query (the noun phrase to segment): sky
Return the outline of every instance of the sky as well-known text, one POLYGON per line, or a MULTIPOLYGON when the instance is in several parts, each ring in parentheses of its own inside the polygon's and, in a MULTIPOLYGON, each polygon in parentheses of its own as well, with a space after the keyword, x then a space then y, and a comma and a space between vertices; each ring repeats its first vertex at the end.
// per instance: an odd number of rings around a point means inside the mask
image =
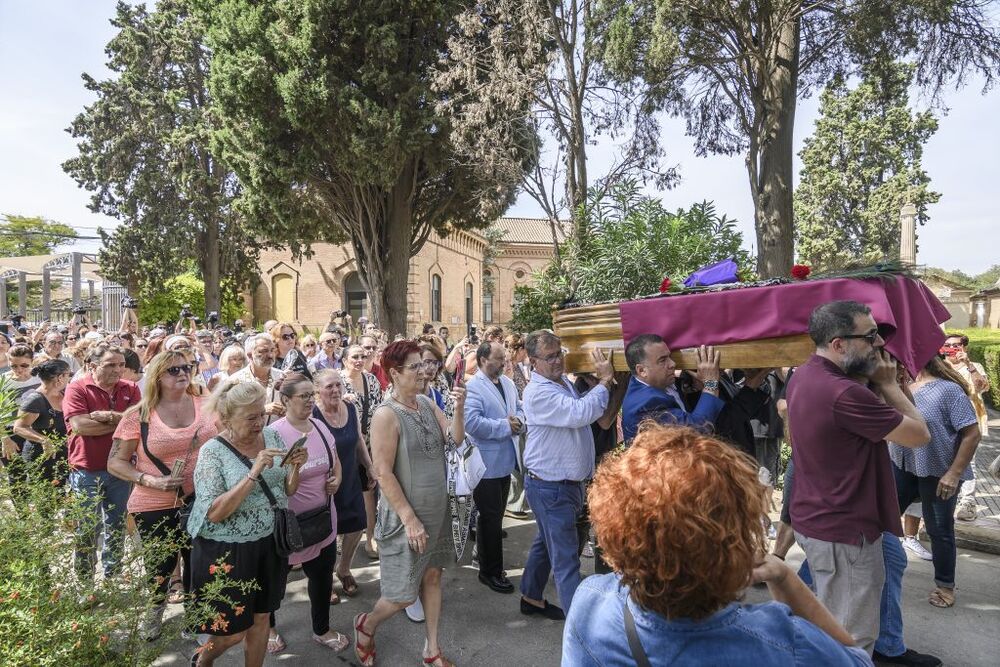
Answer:
MULTIPOLYGON (((117 221, 88 211, 89 196, 61 169, 61 163, 76 153, 74 141, 64 130, 93 97, 83 86, 80 74, 86 72, 99 79, 107 77, 104 48, 115 32, 109 22, 114 13, 115 0, 0 0, 0 214, 38 215, 73 226, 83 236, 96 236, 96 227, 113 228, 117 221)), ((981 85, 974 82, 959 91, 949 90, 944 96, 947 113, 939 116, 939 130, 926 144, 923 164, 942 200, 929 208, 930 222, 918 231, 918 263, 975 275, 1000 262, 1000 215, 998 211, 997 180, 1000 175, 1000 90, 981 95, 981 85)), ((656 193, 671 210, 704 200, 714 201, 717 211, 737 220, 749 250, 754 247, 753 208, 742 156, 695 157, 692 140, 684 135, 683 120, 666 118, 661 124, 667 163, 678 167, 682 181, 672 190, 656 193)), ((796 153, 813 130, 818 104, 816 97, 798 102, 795 133, 796 153)), ((599 175, 613 157, 613 146, 599 144, 590 153, 589 173, 599 175)), ((538 217, 542 212, 528 195, 522 195, 507 214, 538 217)), ((92 240, 75 242, 73 249, 94 253, 100 242, 92 240)))

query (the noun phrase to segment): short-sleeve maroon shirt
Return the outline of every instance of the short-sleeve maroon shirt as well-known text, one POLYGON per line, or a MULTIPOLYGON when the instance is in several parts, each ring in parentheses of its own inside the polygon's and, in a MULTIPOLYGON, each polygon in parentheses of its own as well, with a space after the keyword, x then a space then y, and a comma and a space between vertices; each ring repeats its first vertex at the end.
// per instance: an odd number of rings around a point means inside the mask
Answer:
MULTIPOLYGON (((87 375, 67 385, 63 402, 63 416, 68 426, 73 416, 86 415, 95 411, 111 411, 122 412, 140 401, 140 391, 135 383, 120 379, 109 393, 96 384, 91 374, 87 375)), ((113 431, 103 435, 83 436, 71 431, 67 442, 69 464, 74 468, 95 472, 107 470, 107 462, 113 439, 113 431)))
POLYGON ((867 387, 849 378, 835 363, 815 354, 793 374, 787 388, 789 427, 792 438, 792 453, 795 469, 790 511, 794 530, 808 537, 825 541, 858 545, 863 539, 874 542, 885 530, 901 536, 900 515, 893 473, 885 437, 903 421, 903 414, 885 403, 867 387))

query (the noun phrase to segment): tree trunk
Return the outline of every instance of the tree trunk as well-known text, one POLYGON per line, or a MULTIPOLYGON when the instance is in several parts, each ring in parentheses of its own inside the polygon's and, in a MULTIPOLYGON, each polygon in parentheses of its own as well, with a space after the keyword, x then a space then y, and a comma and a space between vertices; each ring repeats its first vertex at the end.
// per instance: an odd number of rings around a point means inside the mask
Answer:
POLYGON ((205 305, 206 313, 214 311, 221 315, 221 298, 220 273, 221 253, 219 233, 219 225, 217 217, 212 216, 207 223, 204 238, 202 269, 205 293, 205 305))
POLYGON ((800 25, 797 19, 781 25, 780 40, 776 50, 776 60, 763 90, 765 120, 762 124, 764 135, 761 139, 758 156, 750 155, 751 161, 756 157, 758 166, 755 182, 755 224, 758 247, 758 272, 761 278, 788 277, 794 261, 793 183, 793 134, 796 105, 799 56, 800 25))
POLYGON ((400 174, 391 190, 382 194, 384 205, 375 208, 380 218, 352 229, 352 244, 359 262, 359 276, 366 288, 372 321, 388 332, 390 336, 400 333, 406 334, 408 307, 408 279, 413 233, 413 206, 415 165, 412 159, 400 174), (357 230, 376 229, 376 238, 368 240, 357 230))

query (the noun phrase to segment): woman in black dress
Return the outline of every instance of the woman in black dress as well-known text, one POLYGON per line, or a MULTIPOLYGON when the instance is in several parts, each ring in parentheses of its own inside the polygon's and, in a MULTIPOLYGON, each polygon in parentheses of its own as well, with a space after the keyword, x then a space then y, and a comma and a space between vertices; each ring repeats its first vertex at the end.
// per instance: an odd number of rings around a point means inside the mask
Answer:
MULTIPOLYGON (((324 422, 334 435, 337 452, 343 471, 343 481, 334 496, 338 522, 337 534, 343 538, 341 558, 337 562, 336 574, 347 597, 354 597, 358 592, 358 585, 351 572, 350 568, 363 531, 366 527, 366 516, 363 492, 373 490, 375 485, 375 476, 355 405, 344 400, 344 383, 340 373, 332 369, 325 369, 315 373, 314 382, 317 392, 317 401, 312 414, 324 422), (364 487, 361 473, 362 468, 366 473, 364 480, 368 486, 364 487)), ((334 592, 330 603, 339 603, 339 596, 334 592)))
POLYGON ((31 375, 36 377, 42 382, 39 386, 26 392, 21 398, 19 412, 13 426, 14 435, 23 441, 21 456, 27 463, 45 457, 40 469, 45 480, 64 482, 69 469, 59 463, 65 463, 67 457, 64 441, 67 431, 62 412, 62 402, 66 387, 72 374, 69 365, 60 359, 42 361, 31 370, 31 375))

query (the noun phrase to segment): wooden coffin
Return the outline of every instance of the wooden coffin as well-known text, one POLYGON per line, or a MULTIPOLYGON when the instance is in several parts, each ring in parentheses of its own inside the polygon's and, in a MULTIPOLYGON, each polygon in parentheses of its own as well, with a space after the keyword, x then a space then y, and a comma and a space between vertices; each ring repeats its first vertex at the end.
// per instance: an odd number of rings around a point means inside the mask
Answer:
MULTIPOLYGON (((575 307, 553 311, 554 331, 561 338, 563 346, 569 350, 566 360, 566 370, 571 373, 592 371, 591 350, 599 348, 612 355, 612 360, 616 371, 628 372, 625 356, 619 306, 615 303, 588 306, 575 307)), ((806 361, 816 348, 807 334, 726 344, 717 346, 721 353, 721 368, 761 368, 797 366, 806 361)), ((672 357, 680 369, 695 369, 697 365, 697 351, 694 347, 672 350, 672 357)))

